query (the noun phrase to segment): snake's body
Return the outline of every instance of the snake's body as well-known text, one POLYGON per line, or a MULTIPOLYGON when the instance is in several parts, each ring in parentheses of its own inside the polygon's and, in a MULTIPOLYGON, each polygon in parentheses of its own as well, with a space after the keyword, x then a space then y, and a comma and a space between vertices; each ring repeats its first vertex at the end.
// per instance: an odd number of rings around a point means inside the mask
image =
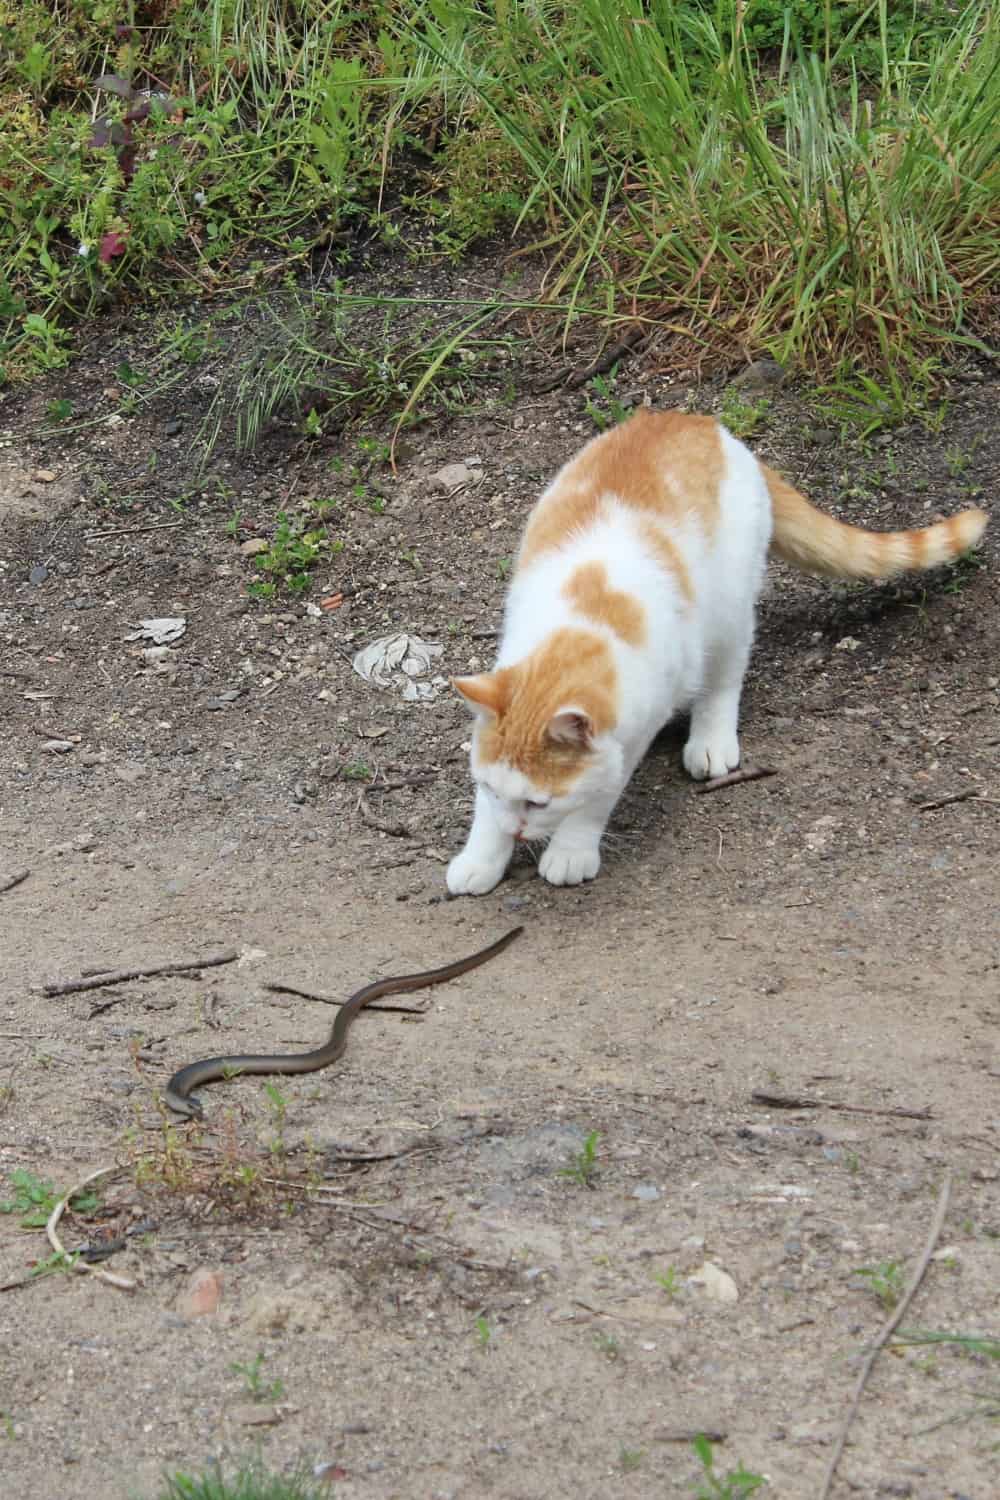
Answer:
POLYGON ((164 1094, 165 1103, 175 1112, 189 1118, 199 1118, 202 1114, 201 1101, 191 1097, 192 1090, 206 1083, 243 1074, 286 1075, 317 1071, 334 1063, 345 1051, 349 1029, 360 1011, 371 1002, 385 996, 424 988, 453 979, 486 962, 507 947, 524 929, 519 925, 492 944, 473 954, 438 968, 405 976, 389 977, 368 984, 351 995, 339 1011, 327 1042, 317 1049, 299 1054, 227 1055, 198 1060, 177 1071, 170 1079, 164 1094))

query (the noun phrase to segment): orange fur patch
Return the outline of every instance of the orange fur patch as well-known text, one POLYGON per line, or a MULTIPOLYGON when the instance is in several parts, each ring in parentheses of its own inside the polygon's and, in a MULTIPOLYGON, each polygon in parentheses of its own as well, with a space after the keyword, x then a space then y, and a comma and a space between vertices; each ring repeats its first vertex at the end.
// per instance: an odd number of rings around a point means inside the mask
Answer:
POLYGON ((535 787, 556 796, 566 792, 582 773, 588 753, 574 745, 553 742, 547 731, 557 712, 570 705, 587 714, 599 734, 613 729, 617 716, 617 675, 609 646, 603 638, 585 630, 566 628, 556 631, 523 661, 487 675, 497 681, 496 701, 504 705, 495 717, 480 726, 478 740, 479 755, 487 763, 505 762, 529 778, 535 787))
POLYGON ((769 466, 761 465, 771 499, 774 527, 770 551, 806 571, 838 577, 885 579, 908 570, 925 570, 953 560, 978 542, 988 520, 984 511, 973 507, 933 525, 917 530, 881 533, 850 526, 820 511, 769 466))
POLYGON ((602 562, 593 561, 576 569, 564 586, 563 593, 578 611, 592 621, 608 628, 627 644, 637 646, 642 644, 646 636, 645 610, 635 598, 626 592, 613 589, 610 585, 606 568, 602 562))
MULTIPOLYGON (((551 494, 537 506, 529 520, 519 558, 519 567, 562 545, 571 536, 590 529, 600 517, 606 501, 611 498, 641 514, 644 520, 671 522, 694 516, 709 537, 713 534, 719 522, 719 486, 724 466, 719 427, 713 418, 670 411, 656 412, 643 408, 623 425, 593 440, 567 465, 551 494)), ((676 573, 675 549, 656 545, 655 556, 661 564, 676 573)))
POLYGON ((694 589, 689 570, 677 546, 665 528, 650 518, 645 518, 639 524, 644 543, 649 553, 667 573, 673 577, 685 601, 689 606, 694 600, 694 589))

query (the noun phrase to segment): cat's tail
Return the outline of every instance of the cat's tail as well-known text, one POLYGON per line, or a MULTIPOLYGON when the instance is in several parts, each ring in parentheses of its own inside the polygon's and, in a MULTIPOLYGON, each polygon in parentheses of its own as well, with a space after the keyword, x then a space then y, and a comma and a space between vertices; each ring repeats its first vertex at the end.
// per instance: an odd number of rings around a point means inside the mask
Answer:
POLYGON ((926 570, 953 560, 977 544, 987 524, 988 515, 980 508, 971 508, 922 529, 886 533, 869 531, 840 522, 820 511, 774 471, 762 463, 761 468, 769 490, 773 517, 771 552, 807 572, 829 576, 881 580, 909 570, 926 570))

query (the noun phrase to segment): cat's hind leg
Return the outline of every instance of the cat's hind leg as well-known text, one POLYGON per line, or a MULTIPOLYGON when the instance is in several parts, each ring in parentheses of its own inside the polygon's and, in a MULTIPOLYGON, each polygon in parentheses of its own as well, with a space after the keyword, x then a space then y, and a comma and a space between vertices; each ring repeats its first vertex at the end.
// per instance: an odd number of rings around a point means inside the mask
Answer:
POLYGON ((515 839, 501 830, 487 795, 480 787, 476 793, 475 808, 472 826, 464 850, 452 859, 448 867, 446 881, 449 892, 454 895, 467 894, 476 895, 485 894, 496 886, 504 874, 513 852, 515 839))
POLYGON ((701 692, 692 707, 690 731, 682 756, 684 767, 692 778, 699 780, 723 775, 739 766, 738 716, 742 684, 749 657, 753 631, 752 609, 731 625, 724 638, 716 642, 710 655, 701 692))

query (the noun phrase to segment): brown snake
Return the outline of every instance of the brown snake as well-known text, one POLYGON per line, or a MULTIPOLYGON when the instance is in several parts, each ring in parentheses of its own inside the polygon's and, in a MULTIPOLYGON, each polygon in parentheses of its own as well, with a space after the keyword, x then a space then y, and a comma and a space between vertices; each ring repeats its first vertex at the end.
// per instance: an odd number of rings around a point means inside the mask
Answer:
POLYGON ((455 978, 484 963, 501 952, 524 930, 518 925, 497 941, 469 956, 432 970, 374 981, 355 992, 344 1004, 336 1018, 328 1041, 320 1048, 300 1054, 246 1055, 219 1056, 196 1061, 177 1071, 168 1082, 163 1098, 170 1109, 189 1118, 200 1118, 203 1112, 200 1101, 190 1096, 193 1089, 205 1083, 242 1074, 296 1074, 317 1071, 335 1062, 346 1049, 348 1031, 360 1011, 371 1002, 384 996, 424 988, 455 978))

